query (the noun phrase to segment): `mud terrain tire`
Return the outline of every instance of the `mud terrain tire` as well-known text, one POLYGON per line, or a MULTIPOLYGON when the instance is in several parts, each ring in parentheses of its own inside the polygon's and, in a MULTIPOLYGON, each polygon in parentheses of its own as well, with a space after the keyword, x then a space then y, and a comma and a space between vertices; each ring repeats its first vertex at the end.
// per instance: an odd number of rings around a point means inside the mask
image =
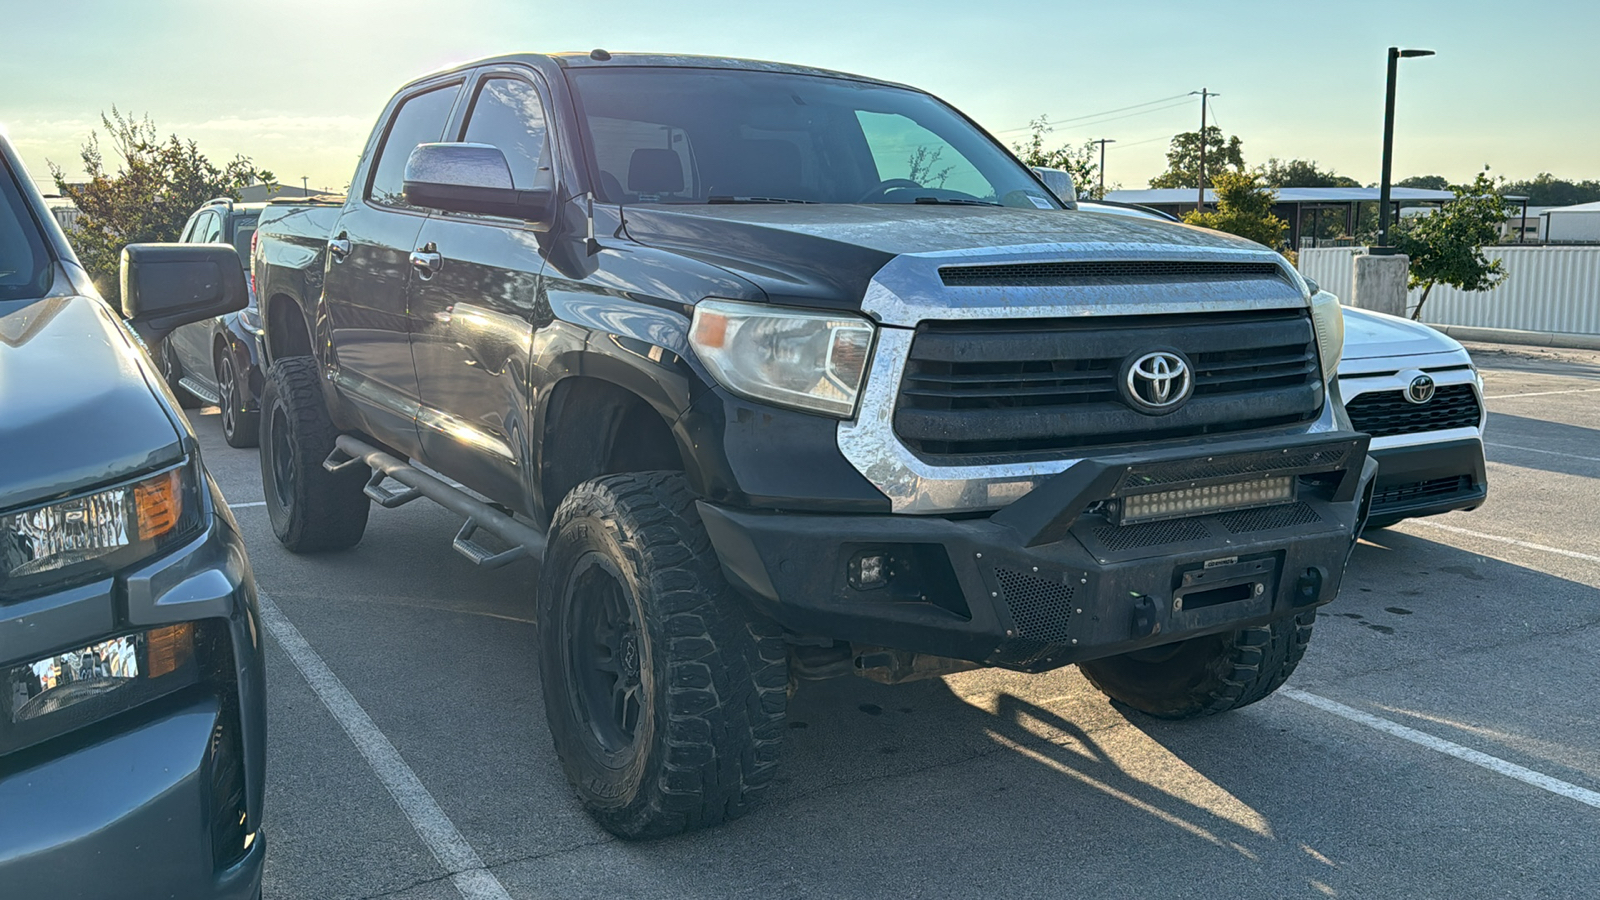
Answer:
POLYGON ((312 357, 284 357, 271 364, 261 400, 260 458, 266 505, 276 537, 289 551, 301 553, 346 549, 361 541, 371 505, 363 490, 370 471, 366 466, 354 466, 338 473, 327 472, 322 465, 333 449, 338 433, 328 414, 316 362, 312 357))

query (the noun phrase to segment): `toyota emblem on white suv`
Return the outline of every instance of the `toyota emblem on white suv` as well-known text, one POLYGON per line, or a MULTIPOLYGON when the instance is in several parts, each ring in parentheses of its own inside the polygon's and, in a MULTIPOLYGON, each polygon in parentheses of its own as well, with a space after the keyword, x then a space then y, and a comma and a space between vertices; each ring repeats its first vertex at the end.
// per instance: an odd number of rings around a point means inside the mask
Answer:
POLYGON ((1420 405, 1428 403, 1433 397, 1435 393, 1435 383, 1431 376, 1424 374, 1419 374, 1411 380, 1406 390, 1405 396, 1411 403, 1420 405))
POLYGON ((1193 378, 1191 366, 1181 354, 1170 351, 1154 351, 1135 358, 1127 365, 1122 382, 1124 398, 1135 410, 1149 414, 1165 414, 1176 410, 1189 398, 1193 389, 1193 378))

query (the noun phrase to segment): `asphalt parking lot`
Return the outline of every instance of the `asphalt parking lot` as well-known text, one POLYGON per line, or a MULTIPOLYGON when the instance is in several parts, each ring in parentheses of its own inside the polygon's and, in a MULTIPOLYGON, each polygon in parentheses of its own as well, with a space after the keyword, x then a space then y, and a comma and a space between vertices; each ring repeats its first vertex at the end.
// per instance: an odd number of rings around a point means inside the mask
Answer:
POLYGON ((1600 895, 1600 394, 1600 353, 1471 347, 1487 382, 1490 499, 1483 508, 1370 533, 1356 553, 1341 599, 1323 609, 1308 655, 1285 691, 1242 711, 1208 720, 1173 724, 1118 712, 1072 668, 1036 677, 983 671, 891 688, 856 679, 804 684, 790 706, 790 741, 780 781, 757 812, 713 831, 644 844, 621 843, 591 823, 566 785, 545 725, 533 647, 533 566, 479 572, 449 548, 460 521, 426 502, 374 513, 364 541, 348 553, 297 558, 278 547, 266 518, 255 453, 225 446, 213 411, 193 416, 211 467, 244 530, 264 602, 270 683, 267 898, 994 896, 999 897, 1580 897, 1600 895))

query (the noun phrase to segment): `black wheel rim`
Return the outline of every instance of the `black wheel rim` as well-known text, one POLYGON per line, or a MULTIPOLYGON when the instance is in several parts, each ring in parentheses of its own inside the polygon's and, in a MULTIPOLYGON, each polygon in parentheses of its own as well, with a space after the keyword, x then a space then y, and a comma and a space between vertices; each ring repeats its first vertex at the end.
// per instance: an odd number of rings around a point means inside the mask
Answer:
POLYGON ((646 664, 644 647, 630 595, 617 569, 601 555, 592 552, 581 559, 571 575, 568 586, 569 650, 569 678, 575 707, 602 751, 615 756, 633 747, 643 716, 643 674, 646 664))
POLYGON ((221 413, 223 429, 228 436, 233 436, 235 432, 238 400, 235 395, 235 380, 233 363, 225 350, 219 361, 218 378, 221 401, 221 413))
POLYGON ((160 372, 163 378, 171 385, 176 385, 176 366, 170 342, 164 339, 161 343, 158 358, 160 372))
POLYGON ((281 407, 275 407, 272 411, 271 429, 269 446, 272 457, 273 489, 281 509, 287 510, 292 506, 293 478, 292 454, 286 417, 281 407))

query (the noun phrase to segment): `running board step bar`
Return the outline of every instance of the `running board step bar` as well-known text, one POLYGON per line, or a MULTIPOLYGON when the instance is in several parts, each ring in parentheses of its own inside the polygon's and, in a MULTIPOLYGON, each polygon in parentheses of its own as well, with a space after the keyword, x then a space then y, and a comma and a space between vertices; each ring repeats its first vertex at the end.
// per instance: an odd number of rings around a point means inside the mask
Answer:
POLYGON ((215 392, 211 390, 193 378, 187 376, 179 377, 178 385, 186 391, 207 405, 219 406, 222 402, 221 397, 215 392))
POLYGON ((401 459, 349 435, 337 437, 335 449, 322 464, 330 472, 343 471, 359 465, 369 466, 373 472, 363 492, 384 508, 396 508, 422 496, 467 519, 451 546, 479 568, 497 568, 526 557, 541 562, 546 548, 546 536, 527 524, 518 521, 503 509, 488 504, 401 459), (479 531, 485 532, 510 545, 510 549, 497 551, 484 546, 475 539, 479 531), (383 483, 391 479, 399 484, 398 489, 383 483))

